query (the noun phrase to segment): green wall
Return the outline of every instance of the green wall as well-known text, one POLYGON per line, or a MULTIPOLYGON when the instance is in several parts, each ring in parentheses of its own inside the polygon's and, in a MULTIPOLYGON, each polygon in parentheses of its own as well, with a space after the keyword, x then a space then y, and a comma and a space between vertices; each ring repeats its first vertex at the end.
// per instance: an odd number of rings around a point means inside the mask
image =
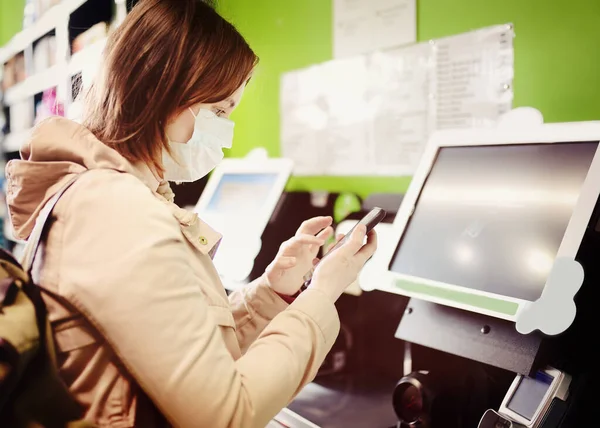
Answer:
MULTIPOLYGON (((515 91, 514 106, 531 106, 541 110, 547 122, 593 120, 600 120, 600 0, 418 0, 418 40, 423 41, 492 25, 510 22, 515 23, 515 91)), ((332 11, 331 0, 219 0, 222 13, 233 22, 246 37, 261 59, 258 71, 239 110, 235 112, 236 134, 232 156, 243 156, 254 146, 261 145, 266 146, 271 155, 279 155, 279 85, 281 73, 332 59, 332 11)), ((319 189, 334 191, 354 191, 364 196, 373 191, 405 191, 409 178, 303 177, 293 179, 289 187, 296 190, 319 189)))
POLYGON ((14 34, 21 30, 23 18, 23 12, 25 0, 0 0, 0 46, 1 46, 8 42, 14 34))
MULTIPOLYGON (((423 41, 496 24, 511 22, 515 23, 515 106, 531 106, 539 108, 548 122, 589 120, 600 119, 600 0, 418 0, 418 40, 423 41)), ((331 0, 219 0, 221 12, 238 27, 261 58, 261 62, 242 104, 233 116, 237 123, 235 143, 230 155, 243 157, 253 146, 266 146, 271 155, 279 155, 279 82, 282 73, 331 59, 332 48, 331 27, 332 14, 331 0)), ((356 191, 362 196, 374 191, 403 191, 409 182, 408 178, 305 177, 292 179, 290 189, 321 189, 333 191, 356 191)), ((0 44, 4 44, 21 26, 24 0, 0 0, 0 44)))

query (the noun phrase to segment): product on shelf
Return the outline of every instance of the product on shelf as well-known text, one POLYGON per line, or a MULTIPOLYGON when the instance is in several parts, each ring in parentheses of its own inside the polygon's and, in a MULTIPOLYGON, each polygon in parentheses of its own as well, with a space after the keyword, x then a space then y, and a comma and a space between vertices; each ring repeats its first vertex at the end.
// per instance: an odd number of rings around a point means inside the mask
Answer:
POLYGON ((15 72, 15 82, 18 83, 23 82, 26 78, 27 77, 25 64, 25 57, 23 52, 19 52, 15 57, 15 66, 14 64, 15 69, 14 74, 15 72))
POLYGON ((26 29, 32 26, 37 20, 36 11, 35 0, 26 0, 24 5, 23 24, 23 29, 26 29))
POLYGON ((22 101, 17 102, 10 106, 10 132, 14 133, 26 131, 32 127, 34 120, 33 113, 34 115, 33 100, 29 98, 22 101))
POLYGON ((16 60, 13 56, 4 64, 3 73, 2 85, 2 89, 4 92, 16 84, 16 60))
POLYGON ((41 101, 36 105, 35 124, 37 124, 43 120, 49 117, 54 116, 64 116, 64 107, 63 103, 59 102, 57 96, 57 92, 56 88, 46 89, 43 93, 41 101))
POLYGON ((52 7, 60 3, 62 0, 26 0, 24 6, 23 25, 23 29, 30 27, 34 24, 52 7))
POLYGON ((56 49, 56 36, 45 36, 37 42, 33 49, 33 73, 36 74, 44 71, 56 64, 56 58, 57 54, 56 49))
POLYGON ((60 0, 34 0, 35 5, 36 15, 38 19, 53 6, 60 3, 60 0))
POLYGON ((72 52, 73 54, 96 42, 101 40, 107 37, 108 31, 108 27, 105 22, 101 22, 96 24, 78 36, 73 40, 72 47, 72 52))

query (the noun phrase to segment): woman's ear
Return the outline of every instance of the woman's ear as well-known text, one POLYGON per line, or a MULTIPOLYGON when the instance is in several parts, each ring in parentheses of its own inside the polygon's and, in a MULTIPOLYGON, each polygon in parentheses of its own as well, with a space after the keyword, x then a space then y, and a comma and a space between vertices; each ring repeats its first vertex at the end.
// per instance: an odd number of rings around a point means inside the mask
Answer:
POLYGON ((185 143, 190 139, 193 134, 195 118, 189 108, 184 108, 171 119, 164 128, 165 134, 170 141, 178 143, 185 143))

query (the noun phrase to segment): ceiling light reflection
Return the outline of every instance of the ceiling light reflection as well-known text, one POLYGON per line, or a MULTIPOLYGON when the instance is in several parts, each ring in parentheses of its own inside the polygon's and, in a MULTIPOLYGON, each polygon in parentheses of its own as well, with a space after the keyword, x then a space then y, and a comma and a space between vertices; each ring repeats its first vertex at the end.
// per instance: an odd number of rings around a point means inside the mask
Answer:
POLYGON ((554 257, 546 251, 535 249, 536 250, 531 250, 526 258, 526 262, 530 270, 540 275, 547 276, 550 272, 552 268, 554 261, 554 257))
POLYGON ((579 197, 579 192, 572 192, 555 190, 549 191, 521 189, 513 187, 472 187, 457 189, 448 188, 443 186, 435 186, 427 189, 423 194, 423 198, 431 202, 442 202, 463 203, 477 205, 493 205, 491 206, 521 205, 534 203, 541 204, 545 204, 566 205, 571 207, 575 205, 579 197))
POLYGON ((465 265, 469 264, 473 261, 474 257, 474 253, 472 247, 465 244, 458 244, 455 250, 455 257, 458 262, 465 265))

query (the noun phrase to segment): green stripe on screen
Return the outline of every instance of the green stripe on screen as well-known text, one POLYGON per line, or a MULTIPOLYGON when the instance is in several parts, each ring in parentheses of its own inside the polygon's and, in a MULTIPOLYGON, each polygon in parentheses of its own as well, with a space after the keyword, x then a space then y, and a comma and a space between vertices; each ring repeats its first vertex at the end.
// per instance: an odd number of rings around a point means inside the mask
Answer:
POLYGON ((395 286, 400 289, 410 293, 416 293, 441 299, 486 310, 511 316, 516 315, 519 306, 518 303, 506 301, 500 299, 457 291, 421 283, 404 280, 396 280, 395 286))

